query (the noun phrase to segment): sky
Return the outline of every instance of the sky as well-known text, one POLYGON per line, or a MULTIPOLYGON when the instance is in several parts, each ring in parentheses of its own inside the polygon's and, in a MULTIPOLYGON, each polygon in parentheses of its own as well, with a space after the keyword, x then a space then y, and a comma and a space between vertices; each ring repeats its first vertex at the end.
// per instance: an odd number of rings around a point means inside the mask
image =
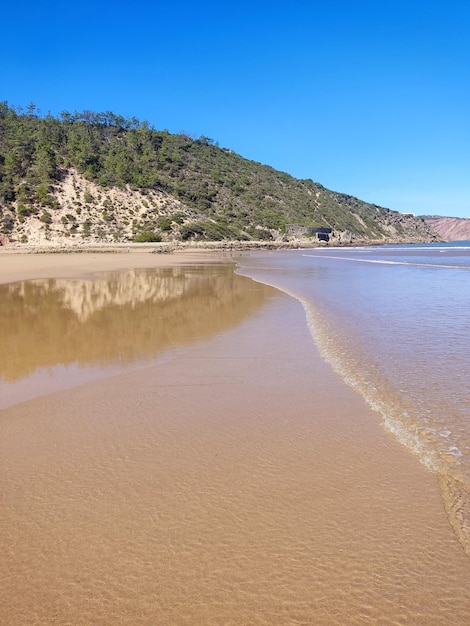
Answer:
POLYGON ((101 1, 73 3, 3 0, 2 11, 0 82, 0 100, 22 108, 33 102, 43 114, 59 115, 63 111, 108 111, 149 121, 155 128, 206 136, 249 159, 263 163, 302 179, 311 179, 331 189, 401 212, 470 217, 470 5, 469 1, 371 0, 211 1, 101 1))

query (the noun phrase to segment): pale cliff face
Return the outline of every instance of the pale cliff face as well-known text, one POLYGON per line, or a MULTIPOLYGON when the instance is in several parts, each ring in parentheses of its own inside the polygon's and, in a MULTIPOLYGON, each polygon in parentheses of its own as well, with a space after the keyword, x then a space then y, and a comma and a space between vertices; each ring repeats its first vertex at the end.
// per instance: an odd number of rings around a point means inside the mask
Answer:
POLYGON ((446 241, 463 241, 470 240, 470 219, 446 217, 433 217, 425 219, 426 223, 437 232, 442 239, 446 241))
MULTIPOLYGON (((40 219, 44 211, 39 211, 37 215, 32 215, 19 222, 9 239, 34 245, 59 244, 71 244, 84 241, 110 243, 118 241, 132 241, 137 224, 142 229, 149 219, 149 213, 163 217, 183 209, 188 212, 181 202, 164 192, 153 190, 143 193, 139 190, 112 188, 106 190, 94 183, 87 180, 72 168, 57 185, 51 194, 57 202, 58 208, 48 209, 50 223, 46 223, 40 219), (89 224, 85 232, 85 223, 89 224)), ((153 230, 155 226, 149 224, 149 230, 153 230)))

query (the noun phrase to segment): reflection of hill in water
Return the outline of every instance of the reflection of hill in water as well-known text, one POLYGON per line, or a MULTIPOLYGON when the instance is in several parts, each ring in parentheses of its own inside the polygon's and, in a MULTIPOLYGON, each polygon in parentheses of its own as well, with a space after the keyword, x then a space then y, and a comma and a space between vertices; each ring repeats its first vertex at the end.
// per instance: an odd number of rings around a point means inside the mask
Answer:
POLYGON ((4 357, 0 363, 0 377, 12 381, 26 376, 38 368, 54 366, 58 364, 101 365, 127 364, 153 356, 163 349, 195 339, 205 337, 235 325, 258 308, 273 290, 236 274, 230 265, 212 265, 211 266, 152 270, 136 270, 99 275, 95 280, 48 279, 22 282, 0 286, 0 342, 4 357))

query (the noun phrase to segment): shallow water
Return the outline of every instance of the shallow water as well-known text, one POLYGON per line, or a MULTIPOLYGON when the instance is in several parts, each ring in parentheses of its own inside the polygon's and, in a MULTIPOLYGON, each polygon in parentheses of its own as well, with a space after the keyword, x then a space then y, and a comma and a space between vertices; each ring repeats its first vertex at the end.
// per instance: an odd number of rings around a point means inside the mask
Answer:
POLYGON ((457 244, 395 246, 291 251, 252 255, 240 262, 240 273, 280 288, 301 300, 306 310, 312 333, 323 356, 343 379, 361 394, 371 407, 379 413, 386 427, 429 468, 438 474, 450 521, 470 556, 470 243, 457 244))

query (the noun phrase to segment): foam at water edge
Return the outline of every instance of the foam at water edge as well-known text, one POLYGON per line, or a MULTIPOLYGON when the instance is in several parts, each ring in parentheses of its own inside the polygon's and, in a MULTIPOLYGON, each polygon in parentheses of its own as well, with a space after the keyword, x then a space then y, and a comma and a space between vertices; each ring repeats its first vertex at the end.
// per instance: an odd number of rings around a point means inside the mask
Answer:
MULTIPOLYGON (((428 469, 437 475, 446 513, 450 523, 466 553, 470 558, 470 491, 464 482, 455 477, 450 475, 448 465, 437 450, 426 448, 420 440, 420 429, 411 430, 404 425, 399 418, 393 416, 393 408, 385 404, 379 397, 375 388, 371 391, 371 387, 348 371, 338 355, 328 348, 328 338, 325 322, 317 312, 313 310, 312 304, 290 293, 302 303, 306 314, 309 329, 322 357, 343 380, 361 395, 369 406, 382 417, 384 426, 400 443, 417 456, 421 463, 428 469)), ((462 452, 453 446, 448 452, 457 459, 461 456, 462 452)))
MULTIPOLYGON (((393 408, 386 405, 373 390, 358 377, 352 375, 334 352, 328 349, 328 342, 327 333, 320 315, 312 310, 312 305, 304 300, 299 298, 305 310, 309 329, 322 357, 343 380, 355 390, 359 392, 369 406, 382 417, 384 426, 400 443, 417 456, 421 463, 428 469, 437 475, 446 512, 450 523, 466 553, 470 558, 470 491, 463 482, 449 474, 449 467, 438 451, 424 446, 420 440, 420 432, 417 428, 414 432, 405 426, 398 418, 393 416, 393 408)), ((457 448, 448 450, 457 458, 462 454, 457 448)))
POLYGON ((449 474, 449 466, 441 457, 439 451, 424 446, 420 437, 421 429, 416 427, 412 429, 406 426, 400 419, 397 412, 405 418, 406 414, 401 406, 394 409, 383 401, 375 387, 371 387, 367 380, 361 380, 359 374, 354 374, 341 357, 338 350, 333 348, 333 343, 328 332, 328 322, 314 307, 311 303, 297 293, 273 283, 250 277, 257 282, 262 282, 275 288, 298 300, 303 305, 310 334, 322 357, 330 366, 334 372, 340 376, 345 383, 361 395, 370 408, 381 416, 385 428, 407 449, 417 456, 421 463, 429 470, 437 475, 445 509, 450 523, 467 555, 470 557, 470 492, 463 482, 449 474))
POLYGON ((455 532, 467 555, 470 557, 470 492, 467 486, 461 481, 447 474, 440 474, 438 475, 441 492, 443 496, 444 504, 449 521, 455 532))

